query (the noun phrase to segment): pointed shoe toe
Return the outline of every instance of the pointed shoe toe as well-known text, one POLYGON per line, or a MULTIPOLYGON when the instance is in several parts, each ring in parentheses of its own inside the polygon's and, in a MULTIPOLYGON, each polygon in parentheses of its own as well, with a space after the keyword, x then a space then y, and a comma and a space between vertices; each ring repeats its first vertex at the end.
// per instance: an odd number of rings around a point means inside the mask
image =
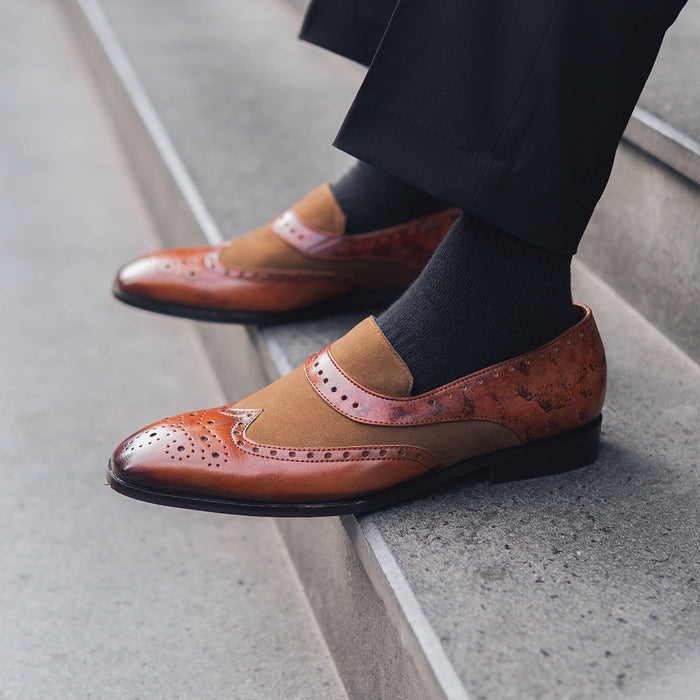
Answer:
POLYGON ((134 498, 167 505, 241 514, 283 516, 333 515, 364 512, 392 505, 474 472, 484 471, 492 481, 515 480, 569 470, 589 464, 597 455, 606 382, 606 354, 589 308, 577 305, 578 323, 548 344, 507 361, 494 365, 421 395, 411 396, 412 375, 370 317, 336 342, 311 356, 302 366, 257 393, 228 406, 182 414, 148 426, 121 443, 110 460, 108 480, 115 489, 134 498))
POLYGON ((113 289, 114 296, 127 304, 160 313, 202 320, 266 325, 293 321, 364 308, 380 308, 389 304, 414 280, 460 213, 458 209, 450 209, 387 229, 351 236, 344 235, 345 219, 328 185, 322 185, 267 225, 222 245, 166 250, 143 256, 123 266, 117 274, 113 289))

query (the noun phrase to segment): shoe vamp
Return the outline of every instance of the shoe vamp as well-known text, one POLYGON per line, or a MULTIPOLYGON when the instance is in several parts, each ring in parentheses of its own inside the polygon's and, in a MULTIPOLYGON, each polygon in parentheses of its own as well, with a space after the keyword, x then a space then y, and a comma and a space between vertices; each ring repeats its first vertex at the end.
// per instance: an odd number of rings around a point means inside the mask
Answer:
POLYGON ((512 431, 502 425, 487 421, 461 421, 415 426, 376 426, 357 422, 335 410, 320 397, 309 383, 302 366, 261 391, 233 405, 234 409, 261 411, 246 431, 246 437, 256 444, 276 446, 302 453, 311 450, 321 450, 345 447, 382 446, 401 446, 422 450, 433 458, 431 468, 447 467, 464 460, 496 450, 518 445, 519 441, 512 431))
POLYGON ((258 270, 294 273, 312 272, 336 275, 352 281, 364 288, 400 287, 408 285, 416 276, 415 270, 391 261, 390 249, 385 250, 386 260, 325 260, 303 254, 277 236, 269 224, 260 228, 230 242, 222 251, 219 257, 219 262, 223 268, 233 271, 244 270, 251 271, 258 270))
POLYGON ((158 491, 252 501, 326 501, 357 497, 376 492, 424 475, 432 470, 518 443, 512 433, 502 426, 482 421, 395 428, 359 424, 338 413, 319 397, 308 382, 301 367, 257 393, 230 406, 183 414, 155 423, 127 439, 115 451, 112 462, 115 475, 127 483, 158 491))

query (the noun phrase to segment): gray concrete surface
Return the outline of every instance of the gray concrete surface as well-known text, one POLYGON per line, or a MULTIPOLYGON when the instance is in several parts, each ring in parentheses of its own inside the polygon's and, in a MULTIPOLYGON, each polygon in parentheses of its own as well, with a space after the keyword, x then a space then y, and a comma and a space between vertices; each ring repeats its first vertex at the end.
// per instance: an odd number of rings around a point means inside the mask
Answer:
POLYGON ((668 31, 653 71, 640 100, 640 106, 662 119, 679 131, 700 142, 700 49, 700 0, 689 0, 676 21, 668 31))
POLYGON ((225 238, 239 235, 265 222, 324 180, 342 173, 350 159, 329 146, 363 75, 353 64, 295 40, 300 17, 285 0, 237 1, 204 0, 194 3, 184 0, 109 0, 99 1, 185 165, 203 195, 208 208, 225 238))
POLYGON ((611 180, 590 222, 581 244, 578 257, 593 269, 696 361, 700 362, 700 238, 700 187, 624 141, 617 154, 611 180))
MULTIPOLYGON (((427 498, 363 518, 359 527, 379 529, 472 697, 691 698, 697 696, 700 622, 698 607, 698 472, 700 375, 698 367, 599 280, 578 267, 577 297, 594 305, 609 349, 611 377, 602 456, 594 466, 576 473, 522 483, 492 486, 476 481, 443 490, 427 498)), ((197 31, 184 31, 195 19, 193 7, 154 1, 145 9, 135 2, 101 0, 214 217, 227 235, 244 228, 235 218, 248 216, 238 198, 239 187, 255 189, 253 181, 237 179, 260 163, 278 162, 279 152, 297 157, 296 166, 309 160, 314 184, 337 164, 335 156, 318 149, 318 139, 336 127, 331 115, 342 114, 346 91, 351 91, 357 74, 331 58, 322 59, 288 43, 295 19, 274 0, 249 5, 209 0, 197 7, 202 22, 197 31), (267 117, 258 129, 233 108, 241 105, 267 117), (245 59, 260 52, 279 52, 277 64, 267 54, 261 66, 245 59), (196 90, 200 101, 178 100, 196 90), (263 67, 276 64, 275 76, 265 75, 263 67), (207 70, 220 73, 206 85, 207 70)), ((263 337, 285 365, 296 363, 351 325, 354 318, 348 318, 265 331, 263 337)), ((281 196, 291 193, 308 174, 305 167, 270 171, 277 188, 259 187, 257 203, 274 211, 281 196)), ((335 586, 318 606, 325 606, 325 628, 337 633, 356 611, 377 598, 357 584, 353 610, 345 603, 332 604, 335 586)), ((308 545, 296 560, 319 556, 305 564, 308 572, 341 570, 350 562, 344 542, 330 551, 308 545)), ((294 542, 309 545, 321 526, 299 522, 294 542)), ((357 653, 355 637, 338 642, 339 653, 357 653)), ((372 640, 382 639, 386 615, 378 615, 372 640)), ((357 580, 353 563, 343 584, 357 580)))
MULTIPOLYGON (((584 267, 576 267, 576 297, 594 306, 608 351, 610 378, 601 455, 596 464, 579 472, 532 481, 493 486, 478 482, 443 489, 426 498, 359 519, 361 526, 375 526, 383 536, 472 697, 695 698, 700 684, 700 589, 700 471, 700 368, 584 267)), ((283 350, 292 366, 353 324, 353 317, 263 332, 263 337, 283 350)), ((306 524, 307 533, 297 532, 299 542, 313 537, 314 524, 306 524)), ((329 594, 320 609, 327 612, 329 594)))
POLYGON ((191 324, 160 319, 119 306, 110 296, 110 281, 116 265, 156 242, 140 198, 128 179, 123 162, 80 61, 52 4, 46 0, 7 0, 2 3, 0 39, 0 228, 3 248, 0 263, 2 301, 0 470, 3 484, 0 494, 0 697, 12 700, 107 698, 342 698, 344 693, 277 532, 272 522, 164 509, 123 498, 104 485, 107 455, 122 437, 157 417, 224 400, 191 324))
POLYGON ((700 430, 700 369, 595 278, 579 267, 575 292, 594 307, 608 351, 610 377, 601 456, 592 467, 566 475, 505 485, 471 484, 443 490, 428 498, 368 517, 380 528, 473 697, 695 698, 700 686, 699 532, 700 512, 700 430))

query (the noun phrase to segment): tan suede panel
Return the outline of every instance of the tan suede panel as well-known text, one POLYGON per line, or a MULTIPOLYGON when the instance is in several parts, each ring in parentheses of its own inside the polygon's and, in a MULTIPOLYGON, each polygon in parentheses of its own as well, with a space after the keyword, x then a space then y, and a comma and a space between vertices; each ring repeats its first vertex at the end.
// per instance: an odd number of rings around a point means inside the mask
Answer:
POLYGON ((344 336, 332 344, 331 350, 336 360, 348 375, 365 388, 376 393, 393 397, 410 397, 413 382, 413 378, 407 366, 385 337, 373 317, 369 317, 356 326, 344 336))
MULTIPOLYGON (((305 256, 279 238, 272 230, 269 223, 230 242, 222 253, 219 260, 223 266, 231 269, 244 268, 307 270, 326 270, 327 266, 305 256)), ((343 235, 345 227, 345 216, 335 200, 327 183, 318 187, 291 207, 305 222, 325 232, 343 235)))
POLYGON ((231 269, 253 269, 303 271, 326 271, 327 267, 320 262, 307 257, 284 241, 274 233, 271 226, 267 224, 259 228, 229 242, 219 257, 219 262, 225 267, 231 269))
POLYGON ((240 409, 263 409, 262 413, 246 431, 249 439, 260 444, 299 449, 385 445, 402 445, 419 447, 427 450, 437 457, 442 466, 450 466, 460 461, 496 450, 519 445, 519 441, 513 433, 505 427, 485 421, 468 421, 417 427, 380 427, 363 425, 352 421, 328 406, 317 394, 307 380, 302 366, 264 389, 233 405, 240 409))
POLYGON ((271 271, 282 270, 286 272, 295 273, 311 271, 343 276, 351 280, 360 288, 370 289, 392 287, 404 287, 411 283, 416 276, 416 272, 404 266, 380 261, 326 261, 307 257, 284 241, 267 225, 244 235, 228 243, 220 255, 219 262, 228 269, 237 269, 271 271))
POLYGON ((340 235, 345 233, 346 218, 335 199, 328 183, 325 183, 315 189, 291 207, 303 221, 312 226, 323 231, 340 235))

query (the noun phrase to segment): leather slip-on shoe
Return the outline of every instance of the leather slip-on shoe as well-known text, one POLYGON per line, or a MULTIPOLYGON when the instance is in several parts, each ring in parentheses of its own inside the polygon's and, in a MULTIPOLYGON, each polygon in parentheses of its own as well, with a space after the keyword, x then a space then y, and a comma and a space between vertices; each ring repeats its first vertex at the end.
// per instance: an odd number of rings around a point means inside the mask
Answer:
POLYGON ((264 325, 289 322, 367 308, 383 308, 392 302, 418 275, 461 211, 450 209, 384 230, 349 236, 344 234, 345 218, 327 183, 315 190, 270 223, 237 239, 220 245, 166 250, 141 257, 123 266, 117 274, 113 289, 114 295, 123 302, 151 311, 201 320, 264 325))
POLYGON ((111 457, 107 479, 114 489, 129 496, 159 504, 230 513, 277 516, 334 515, 367 511, 391 505, 473 472, 485 470, 492 481, 514 480, 575 469, 593 461, 597 456, 606 380, 605 351, 589 308, 576 305, 579 323, 546 345, 423 394, 411 397, 412 375, 371 317, 365 320, 338 341, 311 356, 305 364, 255 394, 227 406, 182 414, 150 425, 122 442, 111 457))

